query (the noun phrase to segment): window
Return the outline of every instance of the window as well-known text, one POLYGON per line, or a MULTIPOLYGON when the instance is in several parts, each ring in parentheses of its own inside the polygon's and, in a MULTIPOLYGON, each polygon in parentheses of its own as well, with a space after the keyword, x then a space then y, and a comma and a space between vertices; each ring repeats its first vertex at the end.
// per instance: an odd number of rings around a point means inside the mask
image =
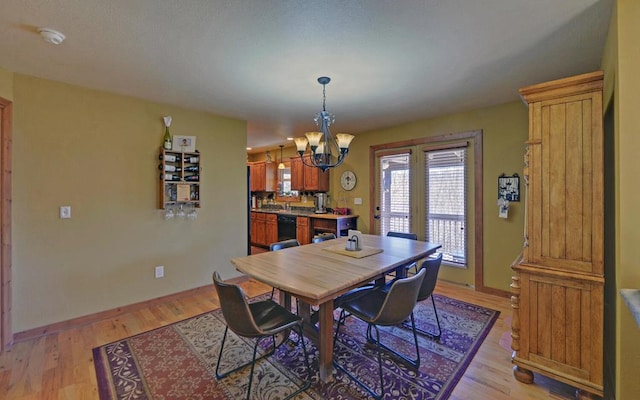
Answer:
POLYGON ((299 192, 296 190, 292 190, 292 186, 291 179, 292 175, 290 162, 286 160, 284 169, 276 169, 277 173, 277 184, 276 201, 289 202, 295 201, 299 201, 299 192))
POLYGON ((381 235, 386 235, 388 231, 403 232, 410 232, 410 172, 409 165, 410 153, 404 153, 400 154, 386 155, 380 157, 379 161, 380 179, 380 221, 381 235))
POLYGON ((466 205, 467 201, 466 184, 467 167, 465 162, 466 156, 466 148, 461 148, 430 150, 425 151, 425 177, 426 181, 425 200, 426 211, 425 232, 426 241, 440 243, 442 247, 443 259, 454 265, 465 267, 467 263, 466 248, 466 205))

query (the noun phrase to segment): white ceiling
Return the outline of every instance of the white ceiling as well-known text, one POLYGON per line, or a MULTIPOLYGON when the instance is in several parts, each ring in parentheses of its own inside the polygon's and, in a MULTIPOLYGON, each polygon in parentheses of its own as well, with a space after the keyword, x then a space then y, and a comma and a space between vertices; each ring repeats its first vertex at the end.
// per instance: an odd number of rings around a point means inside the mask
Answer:
POLYGON ((315 79, 326 74, 333 79, 327 87, 327 109, 337 115, 332 130, 355 133, 518 99, 518 87, 599 69, 613 0, 205 0, 2 0, 0 15, 0 67, 13 71, 83 86, 207 111, 248 121, 248 146, 260 149, 277 147, 288 136, 297 136, 314 128, 313 115, 322 108, 322 87, 315 79), (36 32, 39 27, 49 27, 65 33, 67 41, 57 46, 45 43, 36 32))

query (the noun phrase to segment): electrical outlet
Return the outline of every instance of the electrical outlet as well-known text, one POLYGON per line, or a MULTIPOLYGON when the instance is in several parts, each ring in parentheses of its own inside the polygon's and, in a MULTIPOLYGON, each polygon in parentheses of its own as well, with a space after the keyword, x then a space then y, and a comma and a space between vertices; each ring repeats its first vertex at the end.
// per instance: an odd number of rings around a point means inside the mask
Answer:
POLYGON ((354 198, 354 204, 357 205, 362 205, 362 198, 354 198))
POLYGON ((164 277, 164 266, 156 266, 155 269, 155 278, 160 278, 164 277))
POLYGON ((71 218, 71 207, 69 206, 61 206, 59 211, 60 213, 60 218, 63 219, 67 219, 71 218))

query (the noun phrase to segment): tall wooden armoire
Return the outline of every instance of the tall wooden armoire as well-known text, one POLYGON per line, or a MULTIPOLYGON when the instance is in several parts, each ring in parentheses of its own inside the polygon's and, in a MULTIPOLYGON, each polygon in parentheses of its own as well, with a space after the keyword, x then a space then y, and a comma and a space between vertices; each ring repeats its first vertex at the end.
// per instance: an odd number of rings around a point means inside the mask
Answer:
POLYGON ((603 294, 604 290, 603 247, 603 150, 602 105, 603 72, 599 71, 522 88, 519 93, 529 107, 529 135, 525 159, 524 178, 526 189, 525 243, 521 257, 513 263, 512 293, 511 304, 513 309, 512 340, 514 375, 520 382, 533 383, 533 371, 576 387, 579 397, 603 396, 603 294))

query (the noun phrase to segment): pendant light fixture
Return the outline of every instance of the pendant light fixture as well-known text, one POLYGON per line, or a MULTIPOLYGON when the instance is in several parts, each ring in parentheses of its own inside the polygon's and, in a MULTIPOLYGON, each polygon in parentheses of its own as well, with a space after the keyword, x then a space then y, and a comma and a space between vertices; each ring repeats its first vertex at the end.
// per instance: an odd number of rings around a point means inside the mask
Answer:
POLYGON ((280 162, 278 166, 278 169, 281 170, 285 169, 286 167, 284 163, 283 162, 283 149, 284 145, 279 145, 280 149, 281 149, 281 153, 280 162))
POLYGON ((348 147, 355 136, 344 133, 337 133, 334 139, 329 127, 335 120, 334 114, 326 111, 326 85, 332 80, 328 77, 320 77, 316 80, 323 86, 323 110, 315 115, 314 121, 321 131, 315 132, 307 132, 304 137, 300 137, 294 138, 299 156, 305 165, 320 168, 323 172, 330 168, 335 167, 341 164, 348 152, 348 147), (310 148, 310 152, 307 157, 304 154, 307 147, 308 143, 310 148))

